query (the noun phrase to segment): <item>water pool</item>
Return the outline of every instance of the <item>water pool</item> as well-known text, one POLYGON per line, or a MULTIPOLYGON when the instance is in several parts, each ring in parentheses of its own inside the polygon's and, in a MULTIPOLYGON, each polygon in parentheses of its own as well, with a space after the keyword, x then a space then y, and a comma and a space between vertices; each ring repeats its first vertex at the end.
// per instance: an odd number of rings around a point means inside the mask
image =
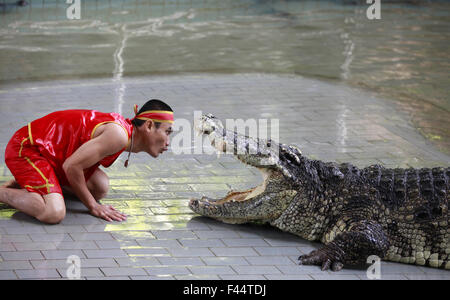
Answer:
POLYGON ((450 3, 446 1, 416 1, 404 3, 381 3, 381 20, 369 20, 366 15, 368 4, 350 4, 356 1, 206 0, 166 0, 144 1, 140 0, 80 1, 80 20, 68 20, 66 1, 30 0, 28 6, 20 7, 6 4, 13 1, 0 0, 0 39, 0 87, 13 82, 75 78, 110 77, 119 80, 124 77, 158 74, 207 73, 246 73, 250 72, 294 74, 342 82, 373 91, 393 101, 410 116, 413 123, 423 135, 437 144, 442 151, 450 153, 450 105, 449 86, 450 54, 448 50, 450 38, 450 3))

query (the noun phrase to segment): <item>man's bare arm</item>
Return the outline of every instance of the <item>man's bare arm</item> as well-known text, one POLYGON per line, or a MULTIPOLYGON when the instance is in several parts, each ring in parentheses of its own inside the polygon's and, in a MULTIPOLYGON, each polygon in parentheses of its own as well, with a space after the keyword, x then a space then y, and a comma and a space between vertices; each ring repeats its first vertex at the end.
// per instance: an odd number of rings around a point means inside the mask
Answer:
POLYGON ((83 170, 88 168, 100 161, 105 157, 118 152, 124 148, 128 142, 128 137, 124 130, 117 124, 112 123, 101 126, 105 126, 97 136, 84 144, 73 153, 63 164, 63 169, 70 184, 74 192, 78 197, 86 206, 90 210, 91 214, 109 221, 113 220, 120 221, 124 220, 125 216, 110 206, 103 206, 98 203, 87 188, 83 170))

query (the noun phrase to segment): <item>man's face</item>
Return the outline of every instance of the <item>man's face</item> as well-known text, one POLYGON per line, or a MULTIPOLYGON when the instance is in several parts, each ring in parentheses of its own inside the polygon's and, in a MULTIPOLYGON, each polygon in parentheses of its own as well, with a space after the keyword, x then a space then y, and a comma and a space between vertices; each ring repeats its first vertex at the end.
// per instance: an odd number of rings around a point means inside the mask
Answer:
POLYGON ((161 123, 158 129, 156 126, 154 122, 148 132, 148 142, 146 152, 150 154, 151 156, 155 158, 165 151, 167 151, 170 142, 169 137, 172 132, 172 124, 168 123, 161 123))

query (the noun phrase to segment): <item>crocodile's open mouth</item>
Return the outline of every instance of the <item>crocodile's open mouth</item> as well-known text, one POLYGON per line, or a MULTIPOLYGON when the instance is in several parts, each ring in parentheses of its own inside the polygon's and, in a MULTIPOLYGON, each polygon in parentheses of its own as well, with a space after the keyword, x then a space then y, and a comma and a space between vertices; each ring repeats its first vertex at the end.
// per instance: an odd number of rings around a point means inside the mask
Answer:
MULTIPOLYGON (((199 214, 217 219, 227 223, 235 224, 248 222, 252 219, 249 212, 256 208, 256 211, 261 204, 260 197, 266 190, 268 179, 270 176, 271 171, 264 169, 260 169, 263 175, 263 182, 259 185, 250 189, 242 191, 230 191, 225 197, 217 199, 213 199, 205 196, 200 199, 191 199, 189 203, 191 210, 199 214)), ((259 217, 254 219, 260 219, 259 217)))
MULTIPOLYGON (((262 174, 263 178, 263 182, 259 185, 244 191, 230 191, 224 198, 216 199, 211 199, 203 196, 200 200, 209 202, 209 203, 217 205, 223 204, 229 202, 244 202, 256 197, 263 193, 266 190, 268 179, 272 171, 262 168, 257 168, 262 174)), ((190 201, 195 200, 194 198, 190 201)))
POLYGON ((269 156, 260 152, 257 154, 248 154, 248 150, 258 148, 258 142, 250 138, 238 135, 233 132, 226 132, 221 125, 219 120, 212 116, 203 116, 199 123, 195 127, 198 132, 209 137, 212 146, 220 153, 228 150, 233 149, 233 154, 242 162, 257 168, 262 174, 263 180, 261 184, 252 188, 242 191, 230 191, 225 197, 218 199, 212 199, 205 196, 199 199, 191 199, 189 205, 192 210, 199 214, 216 218, 229 223, 241 223, 241 217, 248 222, 249 216, 249 211, 257 209, 261 206, 261 199, 264 195, 271 177, 279 172, 261 162, 269 156))
POLYGON ((267 182, 268 175, 263 171, 262 172, 264 176, 264 180, 262 184, 250 189, 243 191, 232 191, 227 194, 224 198, 219 200, 216 204, 221 204, 226 202, 230 202, 238 201, 240 202, 249 200, 261 194, 265 191, 267 182))

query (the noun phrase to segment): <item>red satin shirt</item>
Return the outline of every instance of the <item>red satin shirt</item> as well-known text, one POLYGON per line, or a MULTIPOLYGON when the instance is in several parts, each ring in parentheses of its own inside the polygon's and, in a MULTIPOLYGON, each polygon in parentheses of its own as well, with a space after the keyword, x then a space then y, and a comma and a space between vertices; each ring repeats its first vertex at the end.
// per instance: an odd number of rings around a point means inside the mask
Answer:
MULTIPOLYGON (((36 172, 38 177, 43 177, 47 184, 48 192, 50 192, 48 179, 45 175, 45 170, 38 170, 39 166, 33 163, 33 153, 36 152, 49 163, 61 185, 70 185, 62 167, 65 160, 69 157, 83 144, 90 140, 99 126, 106 123, 117 123, 125 130, 130 140, 133 128, 131 121, 116 113, 105 113, 93 110, 67 110, 63 111, 56 111, 34 121, 17 131, 6 148, 5 159, 8 166, 18 182, 24 187, 27 180, 23 178, 19 181, 13 169, 21 168, 17 164, 23 162, 23 167, 30 164, 36 172)), ((103 159, 89 168, 84 170, 86 182, 99 166, 109 167, 119 156, 125 149, 125 148, 120 151, 103 159)), ((25 176, 31 176, 31 170, 25 176)))

